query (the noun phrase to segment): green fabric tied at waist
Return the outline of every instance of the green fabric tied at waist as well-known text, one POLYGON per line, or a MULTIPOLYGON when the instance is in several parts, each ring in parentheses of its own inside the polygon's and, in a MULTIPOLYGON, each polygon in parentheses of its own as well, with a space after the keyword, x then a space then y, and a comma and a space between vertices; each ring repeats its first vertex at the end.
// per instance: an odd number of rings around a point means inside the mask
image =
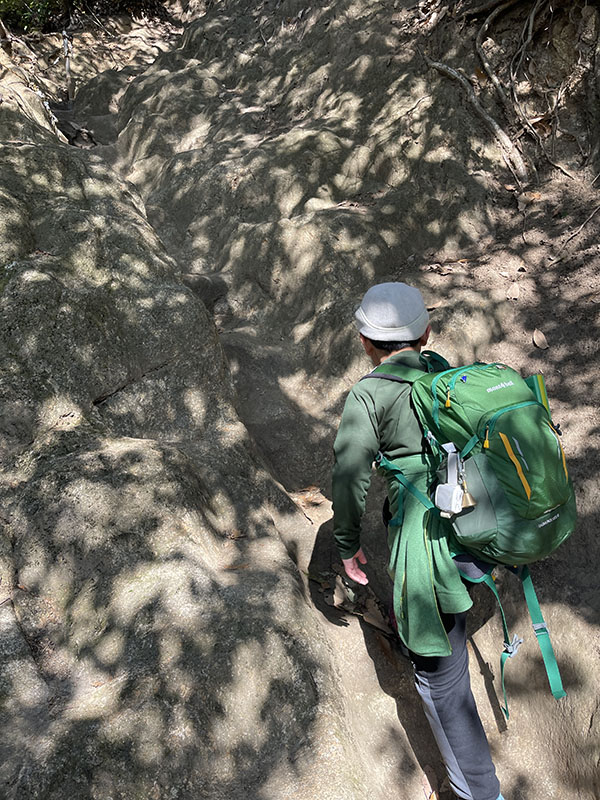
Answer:
POLYGON ((380 468, 387 480, 393 518, 388 527, 388 542, 390 551, 389 572, 394 584, 394 610, 400 638, 411 651, 424 656, 445 656, 451 654, 451 648, 439 611, 451 614, 464 612, 472 606, 471 599, 452 558, 448 543, 451 527, 436 511, 426 508, 421 501, 403 486, 393 471, 399 469, 418 491, 426 496, 435 476, 437 460, 426 454, 405 457, 394 462, 381 459, 380 468))

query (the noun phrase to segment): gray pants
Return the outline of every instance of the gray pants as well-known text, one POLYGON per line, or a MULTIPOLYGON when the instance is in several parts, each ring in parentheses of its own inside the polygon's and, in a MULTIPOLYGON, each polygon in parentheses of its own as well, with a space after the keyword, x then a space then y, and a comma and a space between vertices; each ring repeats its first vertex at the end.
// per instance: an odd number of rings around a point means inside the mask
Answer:
POLYGON ((422 699, 426 715, 441 753, 454 793, 465 800, 497 800, 501 794, 499 784, 491 757, 488 742, 475 703, 470 684, 466 643, 466 613, 455 615, 442 615, 452 648, 452 655, 444 657, 425 657, 409 652, 414 667, 416 687, 422 699))

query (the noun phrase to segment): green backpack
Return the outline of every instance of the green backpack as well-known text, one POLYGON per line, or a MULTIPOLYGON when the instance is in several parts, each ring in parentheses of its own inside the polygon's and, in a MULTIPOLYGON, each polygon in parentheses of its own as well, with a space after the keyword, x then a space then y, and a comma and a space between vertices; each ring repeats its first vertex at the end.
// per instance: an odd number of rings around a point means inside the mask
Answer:
MULTIPOLYGON (((494 565, 503 564, 521 578, 534 629, 542 652, 552 692, 556 699, 565 695, 549 636, 535 593, 527 565, 552 553, 574 530, 576 517, 575 498, 560 440, 560 429, 551 420, 543 378, 538 374, 524 380, 516 371, 501 363, 476 363, 452 369, 438 354, 427 351, 421 354, 428 373, 386 361, 367 376, 411 384, 411 401, 433 453, 439 457, 438 480, 430 498, 422 494, 403 475, 398 465, 379 455, 378 466, 391 473, 429 509, 450 519, 452 527, 451 549, 455 555, 467 554, 490 564, 490 569, 479 581, 486 582, 499 600, 491 573, 494 565)), ((504 691, 504 665, 507 658, 514 656, 522 640, 517 637, 510 639, 501 605, 505 641, 501 662, 502 687, 504 691)))

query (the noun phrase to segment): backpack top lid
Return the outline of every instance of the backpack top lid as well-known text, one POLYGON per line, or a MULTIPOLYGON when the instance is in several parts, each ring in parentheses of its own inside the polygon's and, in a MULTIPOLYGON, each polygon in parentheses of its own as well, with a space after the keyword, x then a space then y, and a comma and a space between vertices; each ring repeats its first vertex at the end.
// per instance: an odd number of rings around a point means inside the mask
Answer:
MULTIPOLYGON (((410 377, 412 403, 427 438, 441 445, 451 442, 459 449, 462 458, 472 455, 485 454, 485 461, 497 479, 513 511, 524 519, 538 519, 552 509, 567 502, 572 493, 565 457, 557 430, 553 425, 545 405, 539 402, 533 390, 514 369, 499 363, 476 363, 466 366, 410 377)), ((394 373, 400 377, 401 369, 399 364, 394 373)))
POLYGON ((412 397, 415 409, 424 427, 433 433, 440 443, 453 442, 462 450, 476 433, 483 441, 486 426, 493 415, 503 409, 520 407, 524 404, 537 404, 537 399, 525 380, 513 369, 501 363, 477 363, 423 376, 413 383, 412 397))
POLYGON ((449 369, 447 361, 431 351, 422 351, 421 361, 428 372, 421 372, 387 360, 369 374, 374 377, 389 375, 412 384, 411 398, 418 417, 426 433, 431 432, 439 443, 453 442, 460 449, 464 448, 476 432, 483 437, 485 430, 485 420, 497 410, 523 403, 537 403, 537 397, 524 379, 513 369, 504 364, 477 362, 464 366, 449 369))

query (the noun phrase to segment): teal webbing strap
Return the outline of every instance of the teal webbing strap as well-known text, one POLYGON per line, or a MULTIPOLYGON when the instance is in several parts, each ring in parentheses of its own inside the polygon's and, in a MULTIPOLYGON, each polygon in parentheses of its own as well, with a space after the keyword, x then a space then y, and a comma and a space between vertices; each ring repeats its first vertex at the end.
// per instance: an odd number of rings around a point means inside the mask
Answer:
POLYGON ((471 451, 475 445, 479 442, 479 436, 475 433, 468 441, 465 445, 460 452, 460 457, 464 460, 471 451))
MULTIPOLYGON (((524 565, 517 573, 522 582, 525 599, 542 656, 552 694, 557 700, 567 695, 563 687, 558 666, 545 621, 544 621, 528 567, 524 565)), ((515 634, 511 641, 504 612, 494 580, 490 574, 486 574, 478 581, 472 582, 484 582, 490 589, 496 598, 500 609, 504 636, 504 650, 501 655, 500 666, 501 683, 504 701, 504 706, 500 706, 508 721, 509 713, 504 678, 504 670, 506 661, 514 656, 523 640, 515 634)))
POLYGON ((563 686, 558 666, 545 621, 544 621, 528 567, 524 565, 520 571, 520 577, 522 581, 525 598, 544 663, 551 691, 556 700, 566 696, 563 686))
POLYGON ((391 474, 394 475, 404 488, 408 491, 429 510, 435 511, 439 513, 439 511, 427 496, 414 486, 406 477, 401 470, 386 458, 383 454, 379 453, 376 460, 377 465, 383 468, 391 474))
MULTIPOLYGON (((504 647, 500 661, 500 669, 501 683, 504 701, 504 706, 500 706, 507 720, 509 719, 509 714, 507 698, 504 679, 504 670, 507 659, 515 656, 519 647, 523 640, 515 634, 511 640, 505 615, 495 583, 490 571, 484 574, 479 578, 475 578, 471 577, 460 569, 460 563, 456 562, 457 566, 462 577, 467 580, 473 583, 485 583, 495 596, 500 610, 504 637, 504 647)), ((463 551, 453 552, 453 557, 463 553, 463 551)))
POLYGON ((482 577, 480 582, 484 582, 490 589, 496 598, 500 609, 504 636, 504 649, 501 655, 500 664, 500 669, 501 683, 504 701, 504 706, 500 706, 507 720, 509 719, 509 712, 504 677, 504 671, 507 660, 515 656, 519 647, 523 640, 515 634, 511 640, 504 612, 496 586, 491 574, 489 573, 482 577))
POLYGON ((447 360, 433 351, 425 350, 420 352, 420 361, 426 368, 428 373, 438 372, 449 369, 450 366, 447 360))

